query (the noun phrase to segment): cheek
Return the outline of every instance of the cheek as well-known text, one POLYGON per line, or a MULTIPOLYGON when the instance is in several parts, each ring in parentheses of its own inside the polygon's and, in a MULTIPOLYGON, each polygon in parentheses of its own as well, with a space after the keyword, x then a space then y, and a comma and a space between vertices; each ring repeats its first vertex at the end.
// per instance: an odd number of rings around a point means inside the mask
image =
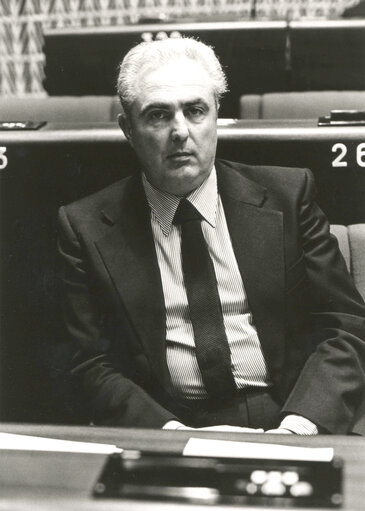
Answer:
POLYGON ((211 141, 211 139, 216 137, 217 135, 217 124, 215 118, 214 120, 210 118, 211 119, 207 119, 205 123, 201 126, 201 132, 204 136, 205 138, 209 138, 211 141))
POLYGON ((158 158, 164 150, 165 144, 165 140, 162 134, 153 132, 155 133, 146 133, 140 134, 137 138, 135 146, 134 146, 137 151, 139 150, 148 155, 152 158, 158 158))
POLYGON ((215 150, 215 146, 217 139, 217 134, 215 126, 214 129, 210 126, 208 126, 201 132, 200 139, 201 145, 207 149, 209 152, 209 150, 213 151, 215 150))

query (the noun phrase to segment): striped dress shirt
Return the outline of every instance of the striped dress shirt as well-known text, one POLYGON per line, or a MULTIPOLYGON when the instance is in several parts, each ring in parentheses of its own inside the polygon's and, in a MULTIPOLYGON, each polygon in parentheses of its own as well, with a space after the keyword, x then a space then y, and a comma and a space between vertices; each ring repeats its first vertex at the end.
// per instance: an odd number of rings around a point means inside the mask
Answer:
MULTIPOLYGON (((186 197, 202 215, 202 230, 214 266, 223 315, 224 324, 231 355, 232 372, 238 389, 249 387, 266 387, 270 385, 267 368, 250 309, 242 280, 233 250, 220 196, 218 192, 216 172, 214 168, 209 176, 200 186, 186 197)), ((174 390, 177 396, 187 399, 201 399, 207 396, 196 358, 193 329, 190 317, 186 291, 184 284, 181 259, 181 227, 172 223, 180 198, 156 189, 143 177, 143 183, 146 195, 151 211, 151 222, 164 295, 166 315, 166 344, 167 362, 174 390)))
MULTIPOLYGON (((231 354, 231 365, 237 388, 271 386, 265 360, 253 321, 244 287, 233 250, 222 204, 217 187, 216 171, 214 167, 212 172, 203 184, 186 197, 193 204, 203 217, 202 229, 215 269, 225 328, 231 354)), ((166 345, 167 361, 174 390, 178 396, 188 399, 199 399, 207 396, 195 354, 194 336, 183 278, 181 258, 181 227, 172 223, 180 198, 154 188, 143 174, 143 185, 151 211, 151 223, 162 282, 166 314, 166 345)), ((310 435, 319 434, 316 425, 304 417, 296 415, 288 415, 281 421, 280 428, 302 435, 310 435)), ((176 429, 182 425, 175 421, 169 421, 167 429, 176 429)))

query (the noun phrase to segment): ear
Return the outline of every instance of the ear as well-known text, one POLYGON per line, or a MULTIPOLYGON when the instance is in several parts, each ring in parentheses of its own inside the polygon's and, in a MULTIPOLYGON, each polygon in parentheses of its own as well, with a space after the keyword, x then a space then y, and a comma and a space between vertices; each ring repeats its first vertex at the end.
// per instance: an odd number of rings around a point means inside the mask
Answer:
POLYGON ((219 114, 220 104, 219 100, 216 100, 216 117, 218 120, 219 114))
POLYGON ((124 113, 118 115, 118 123, 128 141, 133 148, 132 135, 132 128, 130 120, 128 116, 124 113))

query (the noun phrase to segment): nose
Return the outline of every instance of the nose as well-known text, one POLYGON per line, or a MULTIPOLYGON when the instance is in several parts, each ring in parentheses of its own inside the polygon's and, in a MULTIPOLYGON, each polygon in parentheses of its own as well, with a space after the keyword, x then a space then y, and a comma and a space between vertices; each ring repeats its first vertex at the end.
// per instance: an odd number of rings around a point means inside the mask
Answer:
POLYGON ((187 123, 187 119, 185 117, 183 112, 179 111, 174 116, 172 126, 172 130, 171 137, 174 142, 183 142, 188 138, 189 134, 189 128, 187 123))

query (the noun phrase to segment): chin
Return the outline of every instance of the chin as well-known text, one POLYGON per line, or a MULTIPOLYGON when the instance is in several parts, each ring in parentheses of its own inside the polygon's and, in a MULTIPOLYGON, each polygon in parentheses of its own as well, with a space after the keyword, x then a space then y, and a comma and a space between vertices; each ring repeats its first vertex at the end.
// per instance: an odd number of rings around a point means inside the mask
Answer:
POLYGON ((168 187, 174 195, 186 195, 201 185, 208 175, 208 173, 202 171, 196 167, 188 166, 180 167, 168 184, 168 187))

